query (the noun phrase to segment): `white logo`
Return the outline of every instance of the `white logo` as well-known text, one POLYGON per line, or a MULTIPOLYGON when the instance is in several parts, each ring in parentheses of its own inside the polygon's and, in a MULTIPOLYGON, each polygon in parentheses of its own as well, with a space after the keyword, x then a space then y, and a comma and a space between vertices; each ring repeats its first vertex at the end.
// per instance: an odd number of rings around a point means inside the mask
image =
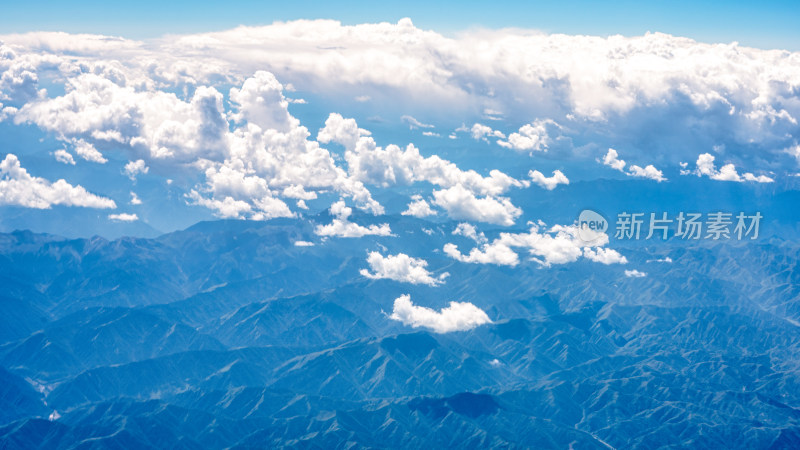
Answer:
POLYGON ((578 235, 580 239, 588 243, 590 243, 597 240, 603 236, 608 228, 608 221, 599 213, 588 209, 581 212, 578 219, 578 235))

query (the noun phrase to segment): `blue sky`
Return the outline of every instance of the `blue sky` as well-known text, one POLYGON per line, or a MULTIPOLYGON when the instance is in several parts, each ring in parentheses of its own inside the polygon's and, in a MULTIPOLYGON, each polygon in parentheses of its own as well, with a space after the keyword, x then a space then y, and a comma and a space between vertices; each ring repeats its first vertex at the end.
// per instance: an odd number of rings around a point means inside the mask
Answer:
POLYGON ((689 37, 705 42, 726 42, 737 41, 744 45, 766 48, 800 49, 800 2, 792 1, 753 2, 736 0, 723 2, 695 1, 576 1, 544 2, 539 1, 451 2, 412 1, 374 2, 355 1, 333 2, 279 2, 257 1, 203 2, 181 0, 168 2, 149 0, 133 2, 82 1, 50 1, 7 2, 0 17, 0 30, 5 33, 43 30, 99 33, 137 38, 146 38, 171 33, 190 33, 227 29, 241 24, 260 25, 279 20, 326 18, 339 20, 346 24, 384 21, 395 22, 402 17, 411 17, 417 27, 435 29, 439 32, 451 32, 478 26, 493 28, 512 27, 533 28, 555 33, 605 35, 615 34, 640 35, 650 30, 689 37))

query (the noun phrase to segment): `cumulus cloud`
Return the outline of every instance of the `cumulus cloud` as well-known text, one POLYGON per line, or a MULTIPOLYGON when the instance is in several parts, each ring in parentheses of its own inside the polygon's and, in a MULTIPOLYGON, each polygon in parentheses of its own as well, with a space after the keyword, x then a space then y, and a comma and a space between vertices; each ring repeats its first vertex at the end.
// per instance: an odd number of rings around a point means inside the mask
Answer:
POLYGON ((576 261, 581 257, 606 264, 628 262, 625 258, 614 250, 597 248, 608 243, 608 236, 602 232, 590 243, 583 241, 578 234, 578 229, 576 225, 569 226, 557 225, 545 230, 541 224, 533 224, 527 233, 501 233, 499 237, 490 242, 486 242, 472 249, 466 254, 462 254, 456 245, 451 243, 446 244, 443 249, 445 254, 461 262, 515 266, 519 264, 519 256, 514 249, 519 248, 528 251, 531 260, 544 267, 548 267, 555 264, 563 264, 576 261))
POLYGON ((513 149, 519 151, 531 151, 542 152, 547 151, 552 140, 548 132, 548 126, 552 128, 560 128, 557 123, 550 119, 538 120, 523 126, 516 132, 509 135, 507 140, 498 140, 497 142, 500 146, 513 149))
POLYGON ((0 165, 0 205, 16 205, 30 208, 47 209, 54 205, 76 206, 103 209, 112 209, 117 207, 113 200, 92 194, 80 185, 74 186, 61 179, 51 182, 43 178, 31 176, 21 165, 16 155, 8 153, 0 165))
POLYGON ((74 165, 76 164, 72 154, 63 149, 58 149, 53 154, 56 160, 61 163, 70 165, 74 165))
POLYGON ((131 199, 130 200, 130 204, 133 205, 141 205, 142 203, 141 199, 138 196, 135 192, 131 191, 130 194, 131 199))
POLYGON ((756 176, 749 172, 742 175, 738 173, 734 165, 730 163, 723 166, 718 170, 716 169, 714 156, 708 153, 699 154, 696 164, 696 169, 693 171, 683 170, 681 173, 685 175, 693 173, 699 177, 705 176, 713 180, 739 182, 750 181, 748 182, 769 183, 774 182, 774 179, 763 175, 756 176))
POLYGON ((603 164, 621 172, 623 172, 626 165, 625 161, 618 158, 618 153, 614 148, 609 148, 606 154, 602 160, 603 164))
POLYGON ((400 213, 401 215, 417 217, 419 218, 431 216, 437 214, 431 207, 425 199, 423 199, 421 195, 413 195, 412 198, 412 202, 409 203, 406 210, 400 213))
POLYGON ((641 278, 646 276, 647 274, 643 272, 634 269, 632 270, 625 270, 624 273, 626 277, 633 278, 641 278))
MULTIPOLYGON (((346 167, 321 146, 335 138, 320 134, 317 142, 291 113, 280 80, 293 83, 304 91, 376 101, 392 96, 409 115, 472 111, 489 119, 505 117, 539 118, 509 134, 478 123, 465 130, 471 135, 522 151, 544 151, 551 147, 555 129, 565 136, 581 136, 589 148, 605 148, 613 143, 646 149, 661 160, 684 158, 699 143, 727 143, 737 161, 769 163, 774 168, 790 156, 800 130, 800 95, 796 89, 798 53, 752 49, 732 44, 706 44, 654 32, 639 37, 550 35, 522 30, 470 31, 451 37, 418 28, 410 22, 351 25, 326 20, 289 22, 142 42, 104 36, 45 33, 5 36, 0 47, 1 117, 36 125, 64 142, 73 155, 100 162, 113 151, 123 150, 134 160, 143 159, 148 167, 171 164, 213 176, 200 182, 189 201, 252 218, 271 216, 258 205, 276 205, 287 186, 302 186, 306 192, 332 191, 353 201, 356 207, 379 214, 384 210, 372 197, 367 186, 427 181, 445 190, 460 184, 476 197, 498 198, 510 188, 526 184, 506 176, 481 176, 435 156, 421 157, 414 146, 378 148, 366 133, 343 131, 346 167), (585 71, 586 61, 592 61, 593 71, 585 71), (227 98, 219 89, 232 87, 227 98), (54 83, 58 89, 41 89, 54 83)), ((767 175, 740 174, 726 165, 714 174, 720 179, 769 182, 767 175)), ((663 174, 651 165, 641 163, 624 173, 661 181, 663 174)))
POLYGON ((136 179, 139 174, 145 174, 149 172, 149 167, 147 167, 145 161, 141 159, 134 161, 129 161, 124 167, 124 174, 133 181, 136 179))
POLYGON ((74 149, 77 154, 85 160, 101 164, 105 164, 107 160, 91 143, 87 142, 82 139, 73 140, 74 149))
POLYGON ((613 264, 627 264, 627 260, 625 256, 622 255, 614 249, 606 248, 601 248, 593 249, 588 247, 583 249, 583 256, 589 260, 608 265, 613 264))
POLYGON ((666 181, 666 179, 663 175, 662 171, 658 170, 652 165, 648 165, 643 168, 637 165, 630 165, 628 173, 630 176, 649 179, 654 180, 658 182, 666 181))
POLYGON ((360 137, 372 135, 369 131, 359 128, 355 119, 349 118, 346 119, 338 113, 331 113, 325 122, 325 126, 318 131, 317 139, 320 143, 327 144, 333 142, 340 144, 348 149, 354 148, 360 137))
POLYGON ((559 170, 554 170, 552 177, 547 177, 537 170, 529 171, 529 176, 534 183, 548 190, 553 190, 559 184, 569 185, 569 179, 559 170))
POLYGON ((294 242, 294 246, 301 247, 310 247, 316 245, 312 242, 300 240, 294 242))
POLYGON ((352 208, 347 207, 343 200, 339 200, 332 205, 330 209, 331 214, 335 216, 331 223, 326 225, 318 225, 315 229, 316 234, 322 236, 326 236, 350 238, 355 238, 367 235, 390 236, 391 230, 388 224, 372 225, 365 227, 349 221, 348 219, 352 213, 352 208))
POLYGON ((466 331, 492 322, 484 311, 469 302, 450 302, 449 306, 438 312, 430 308, 414 305, 409 295, 403 295, 394 300, 393 312, 389 317, 406 325, 414 328, 425 327, 437 333, 445 333, 459 331, 466 331))
POLYGON ((342 122, 346 120, 348 133, 338 133, 336 141, 346 147, 345 158, 348 164, 348 171, 355 180, 375 185, 388 186, 399 184, 406 185, 422 181, 444 188, 449 188, 459 184, 477 195, 486 195, 495 196, 503 194, 513 187, 524 187, 523 183, 498 170, 491 170, 488 176, 483 176, 473 170, 462 170, 455 164, 436 155, 424 158, 416 146, 410 144, 404 149, 396 145, 389 145, 384 148, 377 146, 373 138, 357 131, 358 127, 354 120, 335 118, 331 124, 331 131, 327 126, 320 132, 320 136, 333 136, 342 122))
POLYGON ((384 256, 377 252, 371 252, 367 259, 371 270, 363 269, 360 271, 361 275, 373 279, 387 279, 414 284, 423 284, 431 286, 436 286, 443 283, 445 279, 450 274, 445 272, 435 278, 432 275, 426 268, 428 264, 425 260, 411 257, 402 253, 384 256))
POLYGON ((618 158, 618 153, 614 148, 609 148, 607 152, 602 159, 602 163, 607 166, 624 173, 629 176, 640 178, 645 178, 654 180, 658 182, 666 181, 666 179, 661 171, 657 169, 652 165, 648 165, 643 168, 637 165, 631 165, 626 173, 624 169, 626 165, 626 161, 618 158))
POLYGON ((118 214, 112 214, 108 215, 108 219, 113 221, 122 222, 132 222, 140 220, 137 215, 138 214, 123 213, 118 214))
MULTIPOLYGON (((472 138, 476 140, 481 140, 487 142, 489 137, 501 139, 505 139, 505 134, 498 130, 494 130, 490 127, 479 123, 475 123, 468 131, 469 131, 472 138)), ((465 127, 461 130, 467 131, 465 127)))
POLYGON ((458 183, 451 188, 434 191, 434 204, 444 209, 450 217, 459 220, 469 220, 507 226, 513 225, 517 217, 522 214, 522 210, 513 205, 508 198, 500 197, 478 197, 458 183))
POLYGON ((472 240, 479 244, 483 244, 488 241, 484 233, 482 232, 479 233, 474 225, 467 223, 459 223, 452 233, 454 235, 460 235, 472 240))

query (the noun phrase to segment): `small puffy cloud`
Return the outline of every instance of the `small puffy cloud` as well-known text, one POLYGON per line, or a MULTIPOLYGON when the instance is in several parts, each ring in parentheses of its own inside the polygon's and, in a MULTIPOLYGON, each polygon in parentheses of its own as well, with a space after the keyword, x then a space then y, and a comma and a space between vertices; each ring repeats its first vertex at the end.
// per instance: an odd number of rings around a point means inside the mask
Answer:
POLYGON ((389 318, 414 328, 425 327, 437 333, 445 333, 459 331, 466 331, 492 322, 484 311, 469 302, 450 302, 449 306, 438 312, 430 308, 414 305, 409 295, 402 295, 394 301, 393 311, 389 318))
POLYGON ((460 235, 472 240, 479 244, 485 244, 488 240, 483 232, 478 233, 476 228, 474 225, 467 223, 459 223, 452 233, 454 235, 460 235))
POLYGON ((500 146, 513 149, 519 151, 527 151, 546 152, 551 143, 551 139, 548 133, 548 126, 559 128, 558 124, 549 119, 544 120, 537 120, 530 124, 527 124, 521 127, 518 132, 512 133, 509 135, 507 140, 498 140, 497 142, 500 146))
POLYGON ((633 278, 641 278, 646 276, 647 274, 644 272, 639 271, 635 269, 631 270, 625 270, 624 273, 626 277, 633 278))
POLYGON ((627 260, 625 256, 622 255, 614 249, 606 248, 602 248, 592 249, 587 247, 583 249, 583 256, 589 260, 608 265, 613 264, 627 264, 627 260))
POLYGON ((426 124, 421 122, 415 118, 409 115, 403 115, 401 118, 402 122, 409 126, 410 129, 421 128, 434 128, 434 126, 430 124, 426 124))
POLYGON ((660 263, 671 263, 674 261, 668 256, 667 256, 663 258, 647 260, 646 262, 649 263, 655 262, 660 263))
POLYGON ((715 164, 715 157, 709 153, 699 154, 696 164, 696 168, 694 172, 686 171, 682 171, 682 174, 686 174, 693 173, 699 177, 706 176, 713 180, 724 181, 743 182, 745 181, 763 183, 771 183, 775 180, 764 175, 756 176, 749 172, 742 175, 738 173, 734 165, 729 163, 717 170, 715 164))
POLYGON ((373 279, 390 279, 395 281, 404 282, 415 284, 425 284, 431 286, 436 286, 443 283, 445 278, 450 274, 444 273, 435 279, 426 268, 428 263, 424 259, 414 258, 402 253, 395 255, 384 256, 377 252, 371 252, 367 259, 371 272, 365 268, 360 271, 361 275, 373 279))
POLYGON ((310 247, 316 245, 312 242, 300 240, 294 242, 294 246, 303 247, 310 247))
POLYGON ((652 179, 658 182, 666 181, 666 179, 661 171, 657 169, 652 165, 648 165, 643 168, 637 165, 631 165, 626 173, 624 169, 626 165, 626 161, 619 159, 617 150, 609 147, 608 151, 602 159, 601 162, 605 165, 624 173, 628 176, 640 178, 652 179))
POLYGON ((422 133, 424 136, 433 137, 440 137, 440 134, 435 132, 429 131, 425 131, 422 133))
POLYGON ((82 139, 78 139, 73 141, 74 149, 79 156, 85 160, 101 164, 105 164, 107 160, 92 144, 82 139))
POLYGON ((553 190, 559 184, 569 185, 569 179, 559 170, 554 170, 552 177, 547 177, 537 170, 529 171, 529 176, 534 183, 548 190, 553 190))
POLYGON ((630 165, 628 175, 635 177, 651 179, 660 182, 667 180, 663 175, 662 171, 658 170, 652 165, 648 165, 644 168, 637 165, 630 165))
POLYGON ((488 143, 488 138, 491 137, 501 139, 505 139, 505 134, 497 130, 493 130, 491 127, 478 123, 476 123, 468 130, 473 139, 478 140, 482 140, 488 143))
POLYGON ((430 206, 427 201, 423 199, 421 195, 413 195, 412 198, 412 202, 409 203, 407 209, 400 214, 407 216, 411 216, 419 218, 431 216, 437 214, 430 206))
POLYGON ((149 168, 146 164, 144 160, 140 159, 134 161, 129 161, 124 167, 124 174, 133 181, 136 179, 139 174, 146 174, 149 172, 149 168))
POLYGON ((63 149, 58 149, 53 154, 57 161, 64 164, 75 165, 75 161, 73 157, 70 153, 63 149))
POLYGON ((447 189, 434 191, 434 204, 444 209, 450 217, 459 220, 469 220, 507 226, 513 225, 517 217, 522 214, 522 210, 512 204, 508 198, 500 197, 495 198, 489 196, 480 198, 459 184, 447 189))
POLYGON ((602 162, 605 165, 622 172, 626 164, 625 161, 618 158, 618 153, 614 148, 609 148, 605 156, 603 157, 602 162))
POLYGON ((519 263, 519 258, 516 252, 509 246, 501 242, 495 242, 491 244, 486 243, 479 248, 474 248, 466 255, 461 253, 456 245, 451 243, 445 244, 443 250, 446 255, 458 261, 465 263, 487 264, 515 266, 519 263))
POLYGON ((122 222, 133 222, 139 220, 137 214, 123 213, 118 214, 112 214, 108 215, 108 219, 113 221, 122 222))
POLYGON ((252 211, 251 205, 247 201, 237 200, 230 196, 228 196, 223 199, 215 199, 205 198, 196 191, 192 190, 187 196, 193 203, 216 211, 217 215, 223 218, 239 218, 244 213, 252 211))
POLYGON ((52 183, 43 178, 31 176, 21 165, 16 155, 8 153, 5 158, 0 164, 0 205, 16 205, 30 208, 47 209, 54 205, 59 205, 107 209, 117 208, 113 200, 92 194, 80 185, 76 186, 71 185, 62 179, 52 183))
POLYGON ((324 225, 318 225, 315 229, 316 235, 350 238, 355 238, 367 235, 387 236, 391 236, 391 230, 388 224, 372 225, 365 227, 348 221, 349 216, 352 214, 352 209, 346 206, 343 200, 339 200, 331 206, 330 211, 335 217, 330 224, 324 225))
POLYGON ((131 198, 130 203, 132 205, 141 205, 142 203, 141 199, 138 196, 135 192, 131 191, 130 194, 131 198))

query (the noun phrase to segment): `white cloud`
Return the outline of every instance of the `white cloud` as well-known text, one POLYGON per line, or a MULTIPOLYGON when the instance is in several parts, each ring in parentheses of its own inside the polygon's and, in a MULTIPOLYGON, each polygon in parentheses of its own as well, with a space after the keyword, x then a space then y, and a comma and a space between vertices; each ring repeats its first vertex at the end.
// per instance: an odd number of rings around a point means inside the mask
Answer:
POLYGON ((414 305, 411 300, 409 295, 403 295, 394 300, 393 311, 390 318, 413 328, 424 327, 438 333, 445 333, 459 331, 466 331, 482 325, 492 323, 484 311, 469 302, 450 302, 449 306, 438 312, 430 308, 414 305))
POLYGON ((412 198, 412 202, 409 203, 407 209, 400 214, 410 216, 421 218, 436 215, 436 213, 430 206, 427 201, 423 199, 421 195, 413 195, 412 198))
POLYGON ((605 156, 603 157, 602 162, 605 165, 622 172, 626 164, 625 161, 618 158, 618 153, 614 148, 609 148, 605 156))
MULTIPOLYGON (((414 27, 410 21, 350 26, 326 21, 298 21, 140 42, 105 36, 35 33, 3 36, 0 52, 1 115, 20 123, 33 123, 68 145, 84 141, 83 149, 68 147, 74 154, 100 163, 112 151, 123 151, 153 168, 166 163, 211 173, 213 180, 202 180, 194 191, 206 201, 194 201, 218 210, 220 205, 240 211, 236 217, 265 217, 278 211, 272 206, 287 186, 302 186, 306 192, 333 191, 352 200, 357 207, 380 215, 382 207, 372 199, 367 184, 386 186, 425 180, 445 190, 460 184, 475 195, 495 198, 524 183, 503 175, 484 177, 473 171, 464 171, 436 156, 422 157, 414 147, 377 147, 359 132, 347 143, 346 167, 314 140, 289 110, 280 80, 293 83, 304 91, 367 100, 397 100, 403 111, 427 117, 469 110, 489 117, 540 117, 506 138, 502 132, 477 123, 467 131, 479 139, 497 140, 519 150, 545 151, 553 142, 551 117, 564 124, 560 132, 584 136, 602 149, 615 141, 679 159, 699 141, 726 144, 734 156, 780 164, 771 157, 788 158, 799 132, 800 96, 794 88, 798 76, 797 53, 751 49, 732 44, 705 44, 656 32, 637 37, 549 35, 522 30, 469 31, 450 37, 414 27), (232 86, 230 111, 224 95, 213 86, 232 86), (670 124, 667 132, 652 129, 647 123, 670 124), (245 185, 225 184, 225 180, 242 181, 245 185)), ((769 175, 740 174, 727 164, 714 174, 718 179, 771 182, 769 175)), ((626 174, 660 180, 664 174, 643 162, 642 167, 633 165, 626 174)))
POLYGON ((395 281, 434 286, 440 285, 449 274, 446 272, 435 278, 432 275, 426 268, 428 264, 425 260, 411 257, 402 253, 384 256, 377 252, 371 252, 367 259, 371 272, 365 268, 360 271, 361 275, 373 279, 390 279, 395 281))
POLYGON ((652 165, 648 165, 644 168, 637 165, 630 165, 628 174, 634 177, 645 178, 654 180, 658 182, 666 181, 666 179, 663 175, 662 171, 658 170, 652 165))
POLYGON ((714 162, 716 157, 708 153, 699 154, 696 164, 696 168, 694 172, 682 171, 683 174, 694 173, 699 177, 706 176, 713 180, 726 181, 742 182, 746 181, 762 183, 771 183, 775 180, 764 175, 756 176, 748 172, 743 175, 739 175, 734 165, 729 163, 717 170, 714 162))
POLYGON ((509 226, 514 224, 516 218, 522 214, 522 210, 513 205, 508 198, 500 197, 486 197, 478 198, 471 191, 458 184, 450 188, 434 191, 434 204, 446 210, 449 216, 458 220, 470 220, 500 225, 509 226))
POLYGON ((490 127, 479 123, 475 123, 469 130, 470 134, 474 140, 482 140, 488 143, 488 137, 498 138, 501 139, 505 139, 505 134, 497 130, 494 130, 490 127))
POLYGON ((626 277, 633 278, 641 278, 646 276, 647 274, 643 272, 634 269, 632 270, 625 270, 624 273, 626 277))
POLYGON ((668 256, 666 256, 666 257, 658 259, 647 260, 646 262, 649 263, 655 262, 664 263, 671 263, 674 261, 668 256))
POLYGON ((428 124, 423 123, 413 117, 409 115, 403 115, 401 118, 402 122, 409 126, 410 129, 421 128, 434 128, 434 125, 428 124))
POLYGON ((75 161, 73 157, 70 153, 63 149, 59 149, 53 153, 56 160, 64 164, 75 165, 75 161))
POLYGON ((119 214, 112 214, 108 215, 108 219, 113 221, 126 222, 133 222, 139 220, 137 214, 121 213, 119 214))
POLYGON ((548 126, 555 128, 561 128, 552 120, 546 119, 544 120, 537 120, 530 124, 527 124, 521 127, 518 132, 511 133, 506 141, 498 140, 498 145, 520 151, 527 151, 546 152, 552 141, 548 133, 548 126))
POLYGON ((91 143, 87 142, 82 139, 73 140, 74 149, 77 154, 85 160, 101 164, 105 164, 107 160, 91 143))
POLYGON ((625 256, 622 255, 614 249, 606 248, 602 248, 592 249, 587 247, 583 249, 583 256, 592 261, 599 262, 606 265, 613 264, 627 264, 627 260, 625 256))
POLYGON ((529 171, 529 176, 534 183, 548 190, 553 190, 559 184, 569 185, 569 179, 559 170, 554 170, 552 176, 548 178, 537 170, 529 171))
POLYGON ((326 120, 325 125, 318 133, 317 140, 321 143, 326 144, 332 142, 340 144, 346 148, 351 149, 355 148, 357 142, 360 137, 372 135, 369 131, 359 128, 355 120, 351 118, 346 119, 337 113, 331 113, 326 120))
POLYGON ((489 241, 488 240, 483 232, 478 233, 476 228, 474 225, 467 223, 459 223, 452 233, 454 235, 460 235, 472 240, 479 244, 483 244, 489 241))
POLYGON ((74 206, 104 209, 112 209, 117 207, 113 200, 92 194, 80 185, 76 186, 71 185, 62 179, 52 183, 43 178, 31 176, 21 165, 16 155, 8 153, 0 165, 0 205, 17 205, 30 208, 47 209, 54 205, 74 206))
POLYGON ((618 153, 614 148, 609 148, 601 162, 605 165, 624 173, 628 176, 640 178, 645 178, 654 180, 658 182, 666 181, 667 180, 663 175, 662 171, 658 170, 652 165, 648 165, 643 168, 637 165, 631 165, 626 173, 624 170, 627 162, 618 158, 618 153))
POLYGON ((129 161, 124 167, 124 174, 133 181, 136 179, 139 174, 147 174, 149 171, 149 167, 147 167, 145 161, 141 159, 134 161, 129 161))
POLYGON ((272 73, 260 70, 244 82, 241 88, 231 88, 230 93, 231 101, 238 105, 238 112, 233 115, 234 119, 238 121, 245 121, 258 126, 263 130, 274 130, 285 133, 298 126, 300 122, 288 113, 288 101, 283 94, 283 87, 272 73))
POLYGON ((141 205, 142 203, 141 199, 139 198, 135 192, 131 191, 130 194, 131 198, 130 203, 132 205, 141 205))
POLYGON ((331 214, 335 216, 331 223, 326 225, 318 225, 315 229, 316 234, 322 236, 331 236, 349 238, 355 238, 367 235, 390 236, 391 230, 388 224, 372 225, 365 227, 348 221, 349 216, 352 214, 352 209, 346 206, 344 200, 339 200, 332 205, 330 209, 331 214))
POLYGON ((384 148, 377 146, 373 138, 360 132, 354 120, 337 117, 331 123, 330 131, 326 120, 326 127, 319 132, 324 141, 329 139, 344 145, 346 149, 345 158, 348 164, 348 172, 352 178, 361 182, 382 186, 390 186, 398 184, 408 185, 421 180, 443 188, 449 188, 459 184, 477 195, 487 195, 496 196, 505 193, 512 187, 524 187, 523 183, 498 170, 491 170, 486 178, 473 170, 462 171, 453 163, 437 156, 423 157, 417 147, 410 143, 404 150, 396 145, 389 145, 384 148), (348 131, 344 132, 337 131, 343 128, 348 131))
POLYGON ((316 245, 312 242, 299 240, 294 242, 294 246, 303 247, 310 247, 316 245))
POLYGON ((548 267, 554 264, 563 264, 573 262, 582 257, 605 264, 626 262, 625 258, 614 250, 592 249, 608 244, 608 236, 602 232, 598 237, 589 244, 580 239, 577 226, 568 226, 556 225, 547 230, 540 231, 541 225, 533 224, 527 233, 501 233, 497 239, 474 248, 467 254, 462 254, 455 244, 449 243, 444 246, 444 253, 460 262, 515 266, 519 264, 519 255, 512 249, 519 248, 527 250, 531 260, 544 267, 548 267))

